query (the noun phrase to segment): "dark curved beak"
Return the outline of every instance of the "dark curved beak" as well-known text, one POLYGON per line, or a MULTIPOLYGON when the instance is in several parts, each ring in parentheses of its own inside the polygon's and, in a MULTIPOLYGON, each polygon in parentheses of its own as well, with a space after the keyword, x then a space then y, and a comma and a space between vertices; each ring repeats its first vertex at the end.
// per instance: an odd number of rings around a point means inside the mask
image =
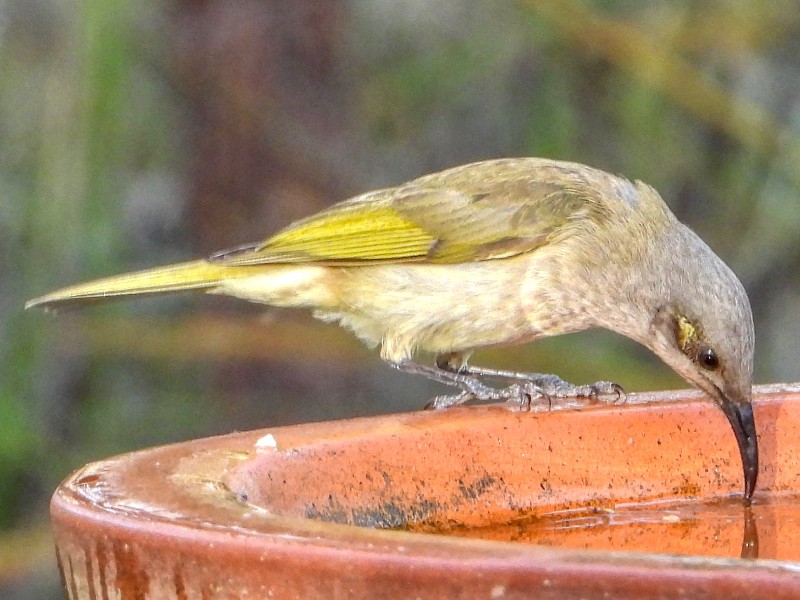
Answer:
POLYGON ((758 444, 752 407, 751 402, 736 403, 723 395, 720 405, 732 428, 736 438, 742 461, 745 488, 744 497, 745 504, 749 505, 755 488, 758 474, 758 444))

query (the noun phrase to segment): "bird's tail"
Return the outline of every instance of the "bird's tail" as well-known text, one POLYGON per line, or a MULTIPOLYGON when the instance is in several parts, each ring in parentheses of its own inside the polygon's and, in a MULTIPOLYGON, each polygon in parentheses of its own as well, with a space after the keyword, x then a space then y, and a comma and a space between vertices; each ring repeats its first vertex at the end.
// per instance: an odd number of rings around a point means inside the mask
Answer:
POLYGON ((197 260, 99 279, 63 288, 28 301, 25 308, 65 306, 83 303, 89 301, 116 298, 124 296, 156 294, 189 290, 210 290, 224 281, 254 275, 254 267, 244 267, 228 266, 204 260, 197 260))

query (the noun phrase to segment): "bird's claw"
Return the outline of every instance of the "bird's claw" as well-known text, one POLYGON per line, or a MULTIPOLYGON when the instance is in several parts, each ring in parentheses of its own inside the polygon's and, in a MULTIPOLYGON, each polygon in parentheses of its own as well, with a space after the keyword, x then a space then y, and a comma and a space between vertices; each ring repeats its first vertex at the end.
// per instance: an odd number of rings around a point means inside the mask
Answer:
POLYGON ((492 388, 484 384, 475 377, 467 376, 462 376, 458 381, 454 383, 462 388, 462 393, 454 395, 446 395, 436 396, 427 403, 424 408, 426 410, 438 410, 461 404, 471 400, 486 401, 495 401, 504 399, 503 393, 507 390, 492 388))
POLYGON ((626 394, 622 386, 613 382, 605 381, 599 381, 589 386, 592 391, 590 397, 595 400, 600 400, 599 396, 608 396, 612 395, 615 397, 609 401, 614 404, 623 404, 626 400, 626 394))
POLYGON ((586 398, 597 401, 603 396, 612 395, 616 397, 610 402, 617 403, 625 400, 625 393, 621 385, 608 381, 600 381, 586 385, 575 385, 567 382, 554 375, 546 375, 535 378, 523 385, 527 394, 531 396, 542 396, 547 398, 551 403, 553 399, 572 398, 586 398))
POLYGON ((462 392, 461 394, 453 395, 441 395, 433 398, 424 406, 424 410, 439 410, 464 403, 472 399, 472 395, 467 392, 462 392))
POLYGON ((579 398, 587 398, 594 401, 600 401, 603 396, 614 396, 610 403, 624 402, 625 396, 623 388, 614 382, 600 381, 593 384, 579 386, 569 383, 554 375, 531 374, 483 369, 471 369, 472 372, 448 374, 448 384, 461 387, 461 394, 436 396, 426 404, 425 410, 439 410, 474 400, 485 402, 503 401, 529 410, 534 402, 544 399, 551 408, 554 399, 579 398), (495 388, 487 386, 478 378, 485 376, 520 381, 504 388, 495 388))

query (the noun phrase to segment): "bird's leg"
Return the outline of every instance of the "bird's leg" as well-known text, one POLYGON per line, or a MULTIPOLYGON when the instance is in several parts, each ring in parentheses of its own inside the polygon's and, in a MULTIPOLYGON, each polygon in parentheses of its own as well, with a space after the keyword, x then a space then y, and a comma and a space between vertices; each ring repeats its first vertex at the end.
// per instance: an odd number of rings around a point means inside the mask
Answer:
POLYGON ((424 409, 442 409, 461 404, 470 400, 487 401, 514 401, 518 403, 530 403, 530 398, 523 400, 525 393, 521 386, 513 385, 503 389, 497 389, 485 385, 474 375, 441 368, 422 365, 408 360, 390 363, 393 367, 405 372, 424 376, 435 381, 443 384, 461 388, 461 394, 437 396, 426 405, 424 409))
POLYGON ((623 388, 618 384, 608 381, 598 381, 594 383, 585 385, 575 385, 564 380, 553 374, 527 373, 479 367, 467 366, 461 372, 468 375, 523 381, 532 384, 544 395, 551 398, 584 397, 596 399, 599 395, 615 395, 617 400, 623 399, 625 394, 623 388))
MULTIPOLYGON (((528 373, 471 366, 459 361, 458 355, 446 355, 437 356, 436 363, 439 368, 448 371, 474 377, 485 377, 526 382, 519 386, 509 386, 513 388, 522 388, 528 403, 532 397, 543 396, 549 399, 558 398, 581 397, 596 399, 602 395, 614 395, 617 401, 624 399, 625 395, 623 388, 614 382, 606 381, 600 381, 587 385, 577 385, 567 382, 555 375, 551 374, 528 373)), ((517 394, 512 400, 523 399, 517 394)))

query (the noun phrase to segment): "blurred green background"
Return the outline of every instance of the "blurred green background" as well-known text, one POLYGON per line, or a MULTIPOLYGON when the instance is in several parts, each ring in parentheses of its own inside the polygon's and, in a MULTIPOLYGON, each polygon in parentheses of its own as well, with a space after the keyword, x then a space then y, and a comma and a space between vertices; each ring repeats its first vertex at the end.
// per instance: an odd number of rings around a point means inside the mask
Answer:
MULTIPOLYGON (((0 572, 0 598, 60 598, 59 584, 47 523, 47 500, 60 479, 86 462, 133 449, 240 429, 419 409, 439 388, 394 372, 343 330, 315 322, 306 314, 260 308, 221 298, 180 295, 53 314, 22 311, 24 300, 63 284, 191 257, 262 238, 291 221, 348 196, 467 161, 500 156, 535 155, 579 161, 648 182, 739 274, 752 297, 757 331, 757 382, 800 379, 800 144, 800 6, 798 2, 691 1, 485 0, 261 0, 0 0, 0 572)), ((609 333, 589 332, 518 349, 478 353, 474 363, 552 372, 579 383, 611 378, 632 391, 685 385, 640 347, 609 333)))

